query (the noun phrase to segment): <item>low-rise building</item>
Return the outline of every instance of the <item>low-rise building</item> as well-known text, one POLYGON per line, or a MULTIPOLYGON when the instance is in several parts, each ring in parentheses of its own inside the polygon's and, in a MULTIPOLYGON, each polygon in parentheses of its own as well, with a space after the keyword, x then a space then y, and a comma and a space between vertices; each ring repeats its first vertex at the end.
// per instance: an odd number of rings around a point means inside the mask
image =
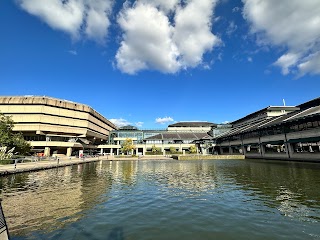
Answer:
POLYGON ((244 154, 248 158, 284 159, 297 160, 320 160, 320 97, 302 104, 295 107, 268 107, 231 123, 233 127, 230 131, 216 138, 217 149, 220 154, 244 154), (268 110, 276 110, 275 114, 268 115, 268 110))
POLYGON ((209 152, 197 143, 199 140, 213 137, 208 134, 218 125, 208 122, 179 122, 174 124, 169 125, 167 129, 153 130, 150 129, 144 130, 139 129, 133 126, 128 126, 122 127, 117 130, 112 131, 110 135, 109 144, 100 145, 101 150, 101 154, 110 154, 119 155, 121 152, 121 144, 127 139, 131 139, 136 148, 133 152, 133 154, 140 155, 144 155, 150 153, 154 147, 155 148, 159 149, 160 154, 169 154, 170 150, 176 149, 174 150, 181 153, 189 151, 191 146, 197 146, 198 150, 196 151, 204 154, 209 152))

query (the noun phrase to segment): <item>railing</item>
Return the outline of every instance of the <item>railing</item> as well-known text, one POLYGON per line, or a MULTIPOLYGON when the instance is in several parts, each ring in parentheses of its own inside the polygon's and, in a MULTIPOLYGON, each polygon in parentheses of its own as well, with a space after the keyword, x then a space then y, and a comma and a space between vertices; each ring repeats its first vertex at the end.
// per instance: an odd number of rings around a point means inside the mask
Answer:
POLYGON ((7 225, 4 214, 3 213, 1 202, 2 201, 0 198, 0 239, 3 240, 9 240, 10 238, 9 239, 9 234, 7 225))

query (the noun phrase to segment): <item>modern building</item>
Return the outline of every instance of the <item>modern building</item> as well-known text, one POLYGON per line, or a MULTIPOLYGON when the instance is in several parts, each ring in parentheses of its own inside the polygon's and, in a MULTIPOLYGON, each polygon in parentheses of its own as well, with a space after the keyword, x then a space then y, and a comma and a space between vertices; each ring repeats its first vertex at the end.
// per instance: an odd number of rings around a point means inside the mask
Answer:
POLYGON ((295 160, 316 160, 320 161, 320 98, 315 99, 294 107, 283 106, 273 107, 268 107, 258 111, 231 123, 232 127, 230 131, 224 134, 219 136, 215 139, 217 144, 216 148, 220 154, 243 154, 248 158, 282 159, 295 160))
POLYGON ((179 122, 169 125, 167 129, 170 132, 204 132, 206 133, 217 127, 217 124, 212 123, 208 122, 201 122, 192 121, 188 122, 179 122))
POLYGON ((22 132, 25 139, 31 144, 33 152, 43 153, 46 156, 57 155, 61 154, 67 156, 76 155, 78 150, 91 151, 98 151, 98 145, 104 143, 108 140, 110 132, 117 129, 115 125, 92 108, 86 105, 65 100, 43 96, 2 96, 0 99, 0 112, 7 116, 11 116, 15 123, 13 131, 22 132))
POLYGON ((153 146, 154 147, 158 148, 162 154, 167 154, 173 147, 178 152, 189 151, 191 146, 198 146, 198 152, 207 153, 206 149, 203 149, 198 143, 199 140, 205 138, 213 139, 209 134, 218 125, 208 122, 180 122, 170 125, 169 125, 167 129, 157 130, 141 130, 133 126, 126 126, 113 131, 110 134, 109 144, 99 145, 102 154, 109 154, 120 155, 121 144, 128 138, 132 139, 136 148, 133 153, 137 155, 144 155, 152 151, 153 146))

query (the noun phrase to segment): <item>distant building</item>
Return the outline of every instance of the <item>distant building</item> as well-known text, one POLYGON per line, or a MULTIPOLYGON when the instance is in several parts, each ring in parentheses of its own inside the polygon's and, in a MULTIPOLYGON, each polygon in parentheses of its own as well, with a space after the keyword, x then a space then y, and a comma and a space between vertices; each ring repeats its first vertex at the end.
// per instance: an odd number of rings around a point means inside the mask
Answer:
POLYGON ((172 124, 168 126, 167 130, 171 132, 171 131, 180 132, 206 132, 206 133, 212 130, 212 128, 216 128, 217 126, 216 124, 208 122, 198 122, 194 121, 196 122, 179 122, 172 124))
POLYGON ((118 155, 120 154, 121 144, 128 138, 132 139, 136 149, 132 152, 137 155, 144 155, 151 151, 153 146, 160 149, 160 154, 164 154, 169 153, 170 149, 174 149, 178 152, 189 151, 190 146, 197 146, 199 152, 204 153, 205 150, 200 147, 198 143, 199 139, 213 139, 208 133, 218 126, 216 124, 207 122, 179 122, 174 124, 169 125, 167 129, 157 130, 141 130, 133 126, 128 126, 122 127, 117 130, 112 131, 110 135, 109 144, 101 145, 100 146, 102 154, 113 154, 118 155))
POLYGON ((31 144, 33 152, 43 153, 46 157, 54 154, 71 156, 77 154, 78 150, 97 151, 98 145, 107 141, 109 137, 110 132, 118 128, 114 124, 90 107, 86 105, 65 100, 42 96, 2 96, 0 99, 0 112, 7 116, 11 116, 15 123, 14 131, 23 133, 24 138, 31 144))

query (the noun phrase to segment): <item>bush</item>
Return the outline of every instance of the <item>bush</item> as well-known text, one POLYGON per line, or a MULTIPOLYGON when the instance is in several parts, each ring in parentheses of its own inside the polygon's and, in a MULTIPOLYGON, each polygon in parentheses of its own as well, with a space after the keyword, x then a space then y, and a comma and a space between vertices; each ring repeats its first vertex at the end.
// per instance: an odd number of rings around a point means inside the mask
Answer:
POLYGON ((0 160, 0 165, 3 165, 14 164, 14 160, 9 160, 11 159, 7 160, 0 160))
POLYGON ((163 155, 159 152, 145 152, 145 155, 163 155))

